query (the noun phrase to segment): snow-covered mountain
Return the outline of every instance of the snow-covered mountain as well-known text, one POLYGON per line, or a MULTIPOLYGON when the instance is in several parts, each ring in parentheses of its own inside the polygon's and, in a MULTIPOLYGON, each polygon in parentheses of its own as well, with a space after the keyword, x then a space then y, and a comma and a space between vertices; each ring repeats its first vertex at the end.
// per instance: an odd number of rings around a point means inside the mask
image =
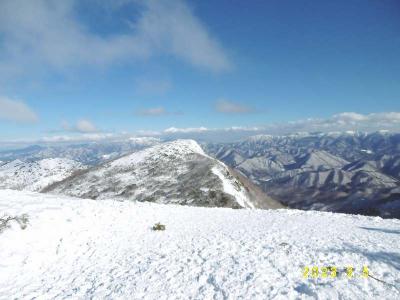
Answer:
POLYGON ((0 151, 0 160, 6 161, 10 161, 18 159, 23 161, 28 160, 30 161, 39 160, 46 158, 68 158, 82 163, 86 165, 95 165, 111 159, 113 159, 134 151, 138 151, 143 149, 160 143, 159 139, 151 137, 139 137, 135 138, 131 138, 121 141, 108 141, 85 143, 77 144, 45 145, 37 146, 39 145, 30 146, 25 148, 14 150, 0 151))
POLYGON ((222 163, 206 155, 198 144, 192 140, 178 140, 172 142, 164 143, 133 153, 97 166, 72 176, 45 189, 45 192, 70 195, 83 198, 100 199, 112 198, 185 205, 248 208, 260 207, 269 208, 280 207, 279 203, 269 198, 256 187, 246 180, 237 175, 222 163))
POLYGON ((52 159, 46 159, 30 162, 25 162, 18 159, 7 163, 0 164, 0 189, 10 188, 8 189, 35 191, 40 191, 49 185, 62 180, 70 176, 77 171, 85 169, 85 166, 80 163, 73 160, 62 158, 54 158, 52 159))
POLYGON ((195 299, 400 299, 400 254, 398 241, 400 220, 309 211, 287 210, 235 210, 223 208, 204 208, 109 200, 97 201, 34 193, 6 190, 0 192, 0 210, 4 216, 19 217, 27 222, 8 221, 9 228, 0 229, 0 299, 195 299), (152 226, 160 221, 165 227, 165 231, 152 231, 152 226), (331 272, 324 277, 323 268, 336 267, 336 276, 331 272), (311 269, 304 279, 305 267, 311 269), (318 272, 312 272, 312 267, 319 267, 318 272), (355 271, 350 275, 350 267, 355 271))
MULTIPOLYGON (((324 210, 391 217, 400 217, 400 134, 392 134, 387 132, 365 133, 349 132, 335 133, 306 133, 283 136, 262 135, 251 137, 243 141, 234 143, 207 143, 201 144, 207 153, 223 162, 230 167, 229 172, 258 196, 253 198, 259 199, 262 194, 261 190, 271 198, 278 200, 283 204, 295 208, 324 210)), ((161 143, 157 138, 142 138, 124 141, 52 146, 35 146, 15 151, 0 152, 0 165, 9 162, 12 157, 25 161, 35 161, 47 157, 64 157, 100 168, 109 162, 129 153, 136 152, 161 143)), ((142 200, 166 199, 165 193, 179 193, 191 199, 196 192, 190 189, 190 183, 184 193, 176 184, 171 188, 162 184, 162 176, 157 184, 152 179, 147 182, 144 178, 141 184, 153 182, 149 192, 145 186, 140 189, 135 186, 125 187, 126 181, 115 187, 125 194, 116 195, 125 199, 137 196, 142 200), (159 187, 159 191, 153 190, 159 187)), ((98 198, 97 192, 105 197, 114 196, 112 188, 108 191, 104 188, 95 188, 87 193, 87 197, 98 198)), ((154 170, 146 172, 148 179, 163 166, 152 159, 153 164, 143 164, 143 169, 154 170)), ((257 207, 262 207, 267 201, 257 201, 257 207)), ((217 203, 222 204, 217 194, 218 201, 211 200, 210 205, 217 203)), ((171 166, 167 177, 175 172, 171 166)), ((196 168, 191 174, 195 174, 200 168, 196 168)), ((205 184, 203 179, 197 185, 205 184)), ((200 194, 201 198, 205 195, 203 190, 200 194)), ((73 190, 72 186, 65 190, 73 190)), ((133 181, 138 180, 134 175, 133 181)), ((215 196, 213 191, 210 196, 215 196)))
POLYGON ((390 134, 385 132, 367 133, 344 132, 346 133, 310 134, 306 133, 294 135, 280 136, 261 135, 252 137, 238 143, 220 144, 216 143, 204 145, 208 153, 224 162, 248 178, 270 196, 291 207, 305 209, 313 209, 384 216, 400 218, 400 134, 390 134))

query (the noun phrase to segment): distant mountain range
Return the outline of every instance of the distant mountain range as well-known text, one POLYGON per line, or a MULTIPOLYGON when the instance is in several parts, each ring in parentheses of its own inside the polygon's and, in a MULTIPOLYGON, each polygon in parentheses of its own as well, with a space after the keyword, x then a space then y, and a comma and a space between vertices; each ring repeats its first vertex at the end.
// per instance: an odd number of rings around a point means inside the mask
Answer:
POLYGON ((400 218, 400 135, 386 132, 364 133, 345 132, 341 133, 306 133, 281 136, 258 135, 239 142, 227 143, 201 143, 204 152, 197 143, 191 140, 164 142, 154 138, 142 138, 123 141, 52 146, 34 146, 14 151, 0 151, 0 188, 27 189, 95 199, 111 198, 202 206, 249 207, 265 208, 285 206, 302 209, 340 212, 400 218))
POLYGON ((350 213, 357 213, 369 215, 379 215, 385 217, 400 217, 400 134, 392 134, 384 132, 362 133, 348 132, 344 133, 312 134, 308 133, 284 136, 275 136, 263 135, 251 137, 244 141, 233 143, 209 143, 203 145, 211 155, 224 162, 248 178, 270 196, 293 208, 323 210, 350 213))
POLYGON ((57 145, 42 145, 44 146, 35 145, 16 150, 12 150, 0 151, 0 161, 6 162, 18 159, 24 161, 33 161, 48 158, 67 158, 88 165, 96 165, 102 162, 119 157, 122 155, 143 149, 161 143, 159 139, 151 137, 145 137, 141 138, 131 138, 123 141, 103 142, 97 142, 57 145))

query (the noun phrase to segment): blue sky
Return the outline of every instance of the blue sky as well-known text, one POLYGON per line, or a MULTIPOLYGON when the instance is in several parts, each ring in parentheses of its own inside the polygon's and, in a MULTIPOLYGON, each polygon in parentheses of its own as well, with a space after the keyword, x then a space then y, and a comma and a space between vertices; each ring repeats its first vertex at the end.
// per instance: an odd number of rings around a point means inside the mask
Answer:
POLYGON ((400 4, 398 0, 374 1, 370 0, 304 1, 206 1, 68 0, 64 1, 46 0, 25 1, 21 0, 5 0, 0 2, 0 141, 66 138, 70 136, 106 136, 131 134, 158 135, 167 132, 199 132, 224 129, 247 131, 253 133, 274 131, 278 128, 285 128, 289 131, 301 130, 400 129, 400 4))

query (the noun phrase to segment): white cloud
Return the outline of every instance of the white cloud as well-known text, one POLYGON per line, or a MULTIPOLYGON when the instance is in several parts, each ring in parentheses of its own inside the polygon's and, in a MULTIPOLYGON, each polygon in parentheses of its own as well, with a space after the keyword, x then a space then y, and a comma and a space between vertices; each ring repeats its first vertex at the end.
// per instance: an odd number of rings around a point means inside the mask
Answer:
POLYGON ((388 130, 394 132, 400 132, 400 112, 389 112, 365 114, 361 114, 353 112, 342 112, 334 115, 328 118, 310 118, 302 120, 287 122, 268 124, 261 126, 236 126, 221 128, 211 128, 202 126, 181 128, 175 127, 170 127, 160 131, 139 130, 133 135, 138 136, 156 136, 162 138, 193 138, 201 140, 219 141, 219 142, 239 140, 246 137, 261 134, 282 135, 303 132, 332 132, 361 131, 370 132, 382 130, 388 130))
POLYGON ((139 111, 137 114, 139 115, 146 116, 159 116, 168 114, 168 112, 164 109, 166 108, 161 107, 157 107, 155 108, 151 108, 139 111))
POLYGON ((379 113, 361 114, 353 112, 343 112, 332 116, 331 118, 321 119, 317 119, 313 118, 282 124, 280 129, 304 131, 341 131, 348 130, 371 131, 384 129, 395 130, 400 130, 400 112, 385 112, 379 113))
POLYGON ((347 123, 363 121, 367 120, 369 118, 366 116, 358 113, 350 112, 345 112, 338 114, 334 115, 332 119, 337 121, 339 123, 347 123))
POLYGON ((86 133, 90 133, 98 131, 98 130, 94 124, 87 120, 81 119, 83 120, 79 120, 76 125, 76 129, 80 132, 86 133))
POLYGON ((371 122, 378 122, 388 124, 400 124, 400 112, 388 112, 384 113, 374 113, 367 115, 366 116, 367 120, 371 122))
POLYGON ((98 142, 111 142, 128 141, 132 143, 150 146, 160 142, 161 140, 157 138, 150 136, 137 136, 133 134, 126 133, 120 132, 122 133, 83 133, 73 134, 57 135, 47 136, 43 137, 38 140, 25 141, 19 140, 13 141, 9 141, 10 144, 19 145, 23 144, 28 142, 32 144, 35 143, 65 143, 98 142))
POLYGON ((209 129, 205 127, 189 128, 181 128, 172 127, 165 129, 163 132, 167 134, 185 133, 196 133, 205 132, 209 131, 209 129))
POLYGON ((254 127, 238 126, 231 126, 233 127, 224 128, 225 131, 258 131, 263 129, 259 127, 254 127))
MULTIPOLYGON (((67 135, 57 135, 43 138, 39 141, 48 142, 68 142, 85 141, 108 140, 112 141, 117 140, 125 140, 134 137, 143 137, 156 136, 162 139, 187 138, 193 138, 206 141, 227 142, 238 140, 259 134, 281 135, 297 133, 316 132, 355 132, 353 131, 368 132, 381 131, 400 132, 400 112, 389 112, 365 114, 361 114, 349 112, 340 113, 324 119, 311 118, 297 121, 269 124, 262 126, 237 126, 222 128, 193 127, 183 128, 172 127, 159 131, 139 130, 134 133, 105 133, 101 132, 81 133, 77 131, 77 124, 72 127, 65 123, 64 126, 65 131, 73 132, 75 134, 67 135)), ((86 130, 96 128, 89 125, 80 128, 86 130)), ((25 141, 8 141, 21 144, 25 141)))
POLYGON ((77 142, 94 141, 109 140, 113 140, 115 137, 115 135, 111 133, 83 133, 85 134, 71 135, 56 135, 43 137, 38 141, 41 142, 49 143, 66 142, 77 142))
POLYGON ((220 128, 216 128, 198 127, 181 128, 171 127, 164 130, 163 133, 169 134, 174 133, 200 133, 202 132, 223 131, 227 132, 232 131, 258 131, 263 129, 264 128, 256 127, 235 126, 231 126, 233 127, 220 128))
POLYGON ((99 131, 97 127, 90 121, 85 119, 80 119, 82 120, 77 121, 75 125, 71 126, 68 122, 64 121, 61 124, 63 131, 71 132, 84 133, 98 133, 99 131))
MULTIPOLYGON (((137 20, 131 20, 131 32, 117 33, 106 36, 95 33, 76 18, 76 8, 78 0, 37 0, 33 1, 17 0, 1 0, 0 5, 0 34, 2 38, 2 46, 0 50, 0 69, 14 74, 24 73, 28 70, 46 68, 61 70, 71 67, 79 67, 83 65, 108 65, 122 61, 127 62, 159 55, 172 55, 192 65, 214 71, 223 71, 228 69, 232 66, 224 51, 215 39, 211 37, 202 23, 182 0, 172 1, 153 0, 137 2, 131 1, 142 8, 137 20)), ((0 76, 5 75, 5 71, 0 76)))
POLYGON ((21 101, 9 99, 10 98, 0 96, 0 120, 10 121, 24 123, 32 123, 37 122, 39 118, 35 112, 27 105, 21 101))
POLYGON ((251 107, 241 104, 233 102, 226 100, 218 100, 216 103, 215 108, 217 112, 229 114, 243 114, 250 113, 254 112, 254 111, 251 107))
POLYGON ((160 139, 150 135, 141 135, 125 132, 111 132, 105 133, 107 132, 84 133, 74 132, 69 134, 58 134, 46 136, 42 137, 38 139, 19 139, 4 141, 2 141, 1 146, 4 146, 8 148, 17 148, 27 144, 48 143, 61 143, 94 142, 115 142, 128 141, 132 143, 145 145, 149 145, 157 143, 161 141, 160 139))
POLYGON ((153 130, 140 130, 136 131, 136 133, 137 135, 142 137, 143 136, 158 136, 162 135, 162 132, 153 130))
POLYGON ((184 128, 180 128, 172 127, 164 130, 161 136, 169 139, 184 138, 188 138, 197 139, 203 141, 228 142, 241 139, 244 137, 250 136, 256 134, 264 128, 253 127, 233 126, 235 127, 219 128, 195 127, 184 128))
POLYGON ((172 112, 168 111, 163 107, 154 107, 156 108, 151 108, 138 111, 136 114, 142 116, 158 116, 175 115, 180 115, 183 113, 179 112, 172 112))
POLYGON ((223 71, 231 68, 231 64, 228 59, 223 50, 216 40, 211 37, 204 26, 201 22, 184 2, 179 0, 173 1, 147 0, 145 3, 147 9, 142 17, 137 24, 139 36, 143 40, 151 44, 154 48, 174 55, 181 58, 194 65, 215 71, 223 71))
POLYGON ((204 127, 186 128, 178 128, 172 127, 163 131, 163 135, 175 138, 196 138, 204 140, 223 141, 228 141, 237 140, 249 136, 257 134, 261 134, 282 135, 303 132, 340 132, 351 131, 372 132, 382 130, 388 130, 394 132, 400 132, 400 112, 389 112, 365 114, 361 114, 353 112, 343 112, 324 119, 320 118, 312 118, 288 122, 268 124, 261 126, 248 127, 246 126, 236 126, 224 128, 208 128, 204 127))

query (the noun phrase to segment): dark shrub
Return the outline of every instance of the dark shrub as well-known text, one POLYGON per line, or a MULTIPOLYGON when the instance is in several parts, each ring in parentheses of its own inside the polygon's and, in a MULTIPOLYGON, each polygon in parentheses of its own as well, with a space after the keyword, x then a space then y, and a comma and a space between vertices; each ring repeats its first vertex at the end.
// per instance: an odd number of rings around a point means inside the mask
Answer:
POLYGON ((152 230, 155 231, 164 231, 166 228, 166 226, 160 223, 155 223, 157 224, 153 225, 152 230))

